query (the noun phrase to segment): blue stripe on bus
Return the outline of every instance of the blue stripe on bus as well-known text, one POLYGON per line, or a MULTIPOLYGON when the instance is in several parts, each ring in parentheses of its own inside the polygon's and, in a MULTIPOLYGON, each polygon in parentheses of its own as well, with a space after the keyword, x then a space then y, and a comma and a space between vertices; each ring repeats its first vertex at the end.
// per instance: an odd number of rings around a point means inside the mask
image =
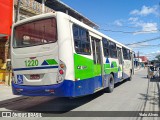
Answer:
MULTIPOLYGON (((14 95, 34 96, 51 96, 68 97, 76 97, 91 94, 95 93, 96 90, 103 87, 102 81, 102 77, 100 76, 95 76, 97 77, 90 78, 83 80, 76 81, 68 80, 64 80, 62 83, 50 85, 41 85, 37 86, 29 85, 19 85, 12 82, 12 90, 14 95), (54 93, 47 92, 46 90, 54 90, 54 93), (22 91, 17 91, 18 89, 22 89, 22 91)), ((106 78, 104 82, 105 82, 104 85, 105 88, 108 87, 108 82, 107 80, 109 75, 105 75, 105 79, 106 78)), ((119 79, 115 81, 118 82, 122 81, 119 79)))
POLYGON ((62 83, 50 85, 41 85, 37 86, 29 85, 19 85, 12 82, 12 88, 13 94, 17 95, 34 96, 51 96, 68 97, 76 97, 91 94, 93 94, 97 89, 102 87, 102 77, 100 76, 95 76, 97 77, 89 78, 84 80, 74 81, 68 80, 64 80, 62 83), (46 92, 46 90, 54 90, 54 93, 46 92), (24 89, 20 92, 18 92, 17 89, 24 89))
POLYGON ((13 71, 19 71, 28 70, 32 70, 43 69, 47 69, 58 68, 58 66, 47 66, 43 67, 36 67, 24 68, 14 68, 13 71))

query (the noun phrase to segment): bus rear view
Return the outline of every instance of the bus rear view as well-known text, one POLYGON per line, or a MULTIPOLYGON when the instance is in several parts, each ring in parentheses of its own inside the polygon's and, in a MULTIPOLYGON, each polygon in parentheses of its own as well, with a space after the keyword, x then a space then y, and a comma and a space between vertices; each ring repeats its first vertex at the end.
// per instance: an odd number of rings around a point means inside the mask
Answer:
MULTIPOLYGON (((56 16, 54 16, 52 12, 50 16, 49 14, 43 15, 47 17, 36 17, 25 20, 19 22, 14 25, 13 32, 11 50, 12 66, 13 72, 13 76, 12 85, 13 93, 17 95, 36 96, 41 96, 55 95, 55 91, 61 92, 59 90, 60 87, 64 87, 60 84, 64 79, 65 71, 66 67, 64 63, 59 59, 58 55, 59 51, 58 47, 57 24, 56 16)), ((59 94, 59 96, 65 96, 60 94, 59 94)))
POLYGON ((114 88, 114 84, 122 81, 128 78, 131 80, 132 76, 133 66, 132 64, 131 49, 121 44, 105 35, 70 16, 64 13, 60 12, 54 13, 49 13, 36 16, 23 20, 14 24, 13 28, 13 32, 11 44, 11 59, 13 72, 14 74, 12 82, 13 93, 16 95, 37 96, 50 96, 71 97, 75 97, 82 96, 95 93, 103 89, 105 89, 110 92, 112 92, 114 88))

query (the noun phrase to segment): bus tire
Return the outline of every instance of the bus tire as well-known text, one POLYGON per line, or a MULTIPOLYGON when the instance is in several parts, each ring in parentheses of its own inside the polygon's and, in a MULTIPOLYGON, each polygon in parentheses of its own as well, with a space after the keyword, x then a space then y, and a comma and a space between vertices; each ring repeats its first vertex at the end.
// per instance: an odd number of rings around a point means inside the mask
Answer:
POLYGON ((130 70, 130 77, 128 79, 130 82, 132 79, 132 70, 130 70))
POLYGON ((114 88, 114 78, 112 74, 110 74, 108 80, 108 87, 106 88, 106 92, 110 93, 113 92, 114 88))

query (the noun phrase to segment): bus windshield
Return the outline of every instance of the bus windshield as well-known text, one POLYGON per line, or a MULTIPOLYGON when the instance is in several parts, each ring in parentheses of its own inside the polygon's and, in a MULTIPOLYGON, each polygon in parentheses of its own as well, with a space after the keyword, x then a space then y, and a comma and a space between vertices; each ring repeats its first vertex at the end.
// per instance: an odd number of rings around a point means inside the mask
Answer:
POLYGON ((39 45, 51 43, 53 43, 57 41, 57 34, 56 19, 54 18, 47 18, 49 19, 45 19, 31 22, 23 24, 14 28, 14 35, 13 46, 14 48, 27 47, 39 45))

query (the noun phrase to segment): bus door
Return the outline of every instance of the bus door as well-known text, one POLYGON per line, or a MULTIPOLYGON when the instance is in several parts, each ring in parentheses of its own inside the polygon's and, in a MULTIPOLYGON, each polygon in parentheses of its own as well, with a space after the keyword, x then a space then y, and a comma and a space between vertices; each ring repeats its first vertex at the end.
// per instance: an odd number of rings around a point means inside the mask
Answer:
POLYGON ((117 55, 119 64, 118 69, 118 78, 122 79, 123 77, 123 66, 122 53, 122 48, 118 47, 117 48, 117 53, 118 57, 117 55))
POLYGON ((102 55, 101 44, 100 39, 93 37, 91 37, 92 47, 93 54, 93 58, 94 64, 93 62, 94 66, 93 64, 94 68, 94 76, 96 77, 94 77, 96 84, 95 82, 95 86, 97 89, 103 86, 104 86, 104 82, 103 79, 104 81, 102 74, 103 76, 102 70, 103 72, 102 68, 103 70, 102 66, 103 67, 102 55))

